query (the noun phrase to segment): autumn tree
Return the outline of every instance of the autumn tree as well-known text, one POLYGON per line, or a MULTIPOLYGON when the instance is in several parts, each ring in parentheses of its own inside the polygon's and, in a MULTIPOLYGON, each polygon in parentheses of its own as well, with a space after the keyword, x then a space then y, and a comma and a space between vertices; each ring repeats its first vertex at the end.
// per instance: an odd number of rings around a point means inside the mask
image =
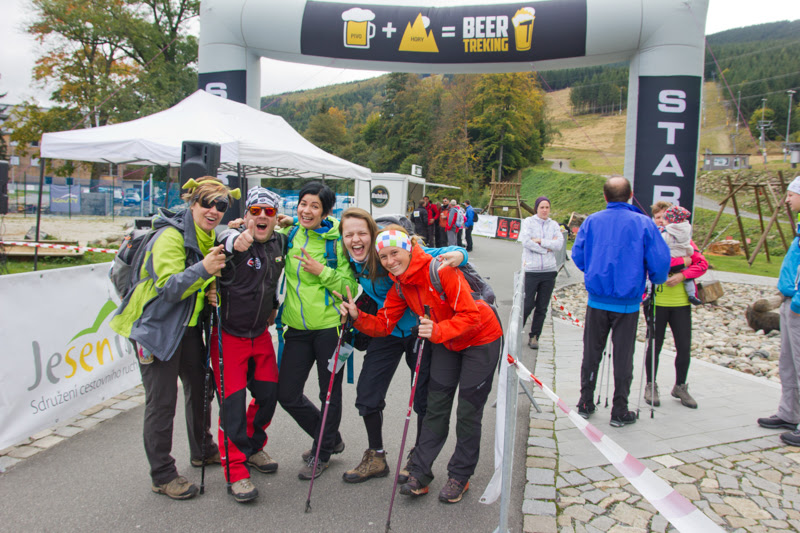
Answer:
POLYGON ((327 151, 333 151, 347 142, 347 133, 346 126, 347 118, 345 113, 335 107, 330 107, 327 110, 316 115, 310 121, 309 126, 303 134, 305 138, 327 151))

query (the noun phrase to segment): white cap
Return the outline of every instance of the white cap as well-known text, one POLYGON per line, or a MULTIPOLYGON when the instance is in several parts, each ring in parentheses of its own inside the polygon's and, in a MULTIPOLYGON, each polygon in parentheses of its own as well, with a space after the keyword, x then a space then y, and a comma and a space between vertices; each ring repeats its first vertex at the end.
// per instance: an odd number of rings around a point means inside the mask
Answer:
POLYGON ((792 182, 788 185, 787 190, 793 192, 797 194, 800 194, 800 175, 799 175, 794 178, 792 182))

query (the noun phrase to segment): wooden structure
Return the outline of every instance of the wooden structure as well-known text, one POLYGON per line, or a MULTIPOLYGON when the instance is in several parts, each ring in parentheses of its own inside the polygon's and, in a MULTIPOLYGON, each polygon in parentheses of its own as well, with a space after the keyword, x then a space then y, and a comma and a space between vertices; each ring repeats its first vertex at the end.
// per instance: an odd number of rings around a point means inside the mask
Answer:
POLYGON ((490 183, 490 199, 485 212, 491 215, 504 216, 515 218, 524 218, 523 208, 532 214, 536 213, 531 207, 521 200, 520 194, 521 190, 521 172, 517 170, 514 174, 511 181, 506 182, 500 181, 495 181, 495 171, 493 168, 492 173, 492 179, 490 183), (516 216, 512 216, 512 210, 516 210, 516 216))
MULTIPOLYGON (((778 171, 779 183, 748 183, 734 184, 729 177, 727 178, 729 193, 720 203, 720 208, 701 247, 701 251, 705 249, 712 237, 714 231, 728 202, 731 201, 741 236, 741 243, 750 267, 763 246, 768 263, 770 261, 769 251, 765 243, 772 226, 776 224, 781 209, 785 208, 789 218, 793 239, 796 234, 791 211, 785 204, 786 194, 786 186, 782 172, 778 171), (736 195, 751 188, 755 198, 761 230, 761 235, 755 248, 750 252, 740 214, 736 195), (763 201, 768 212, 772 214, 765 228, 762 206, 763 201), (772 188, 777 187, 781 194, 780 201, 772 188)), ((789 245, 780 224, 776 225, 785 249, 789 251, 789 245)))

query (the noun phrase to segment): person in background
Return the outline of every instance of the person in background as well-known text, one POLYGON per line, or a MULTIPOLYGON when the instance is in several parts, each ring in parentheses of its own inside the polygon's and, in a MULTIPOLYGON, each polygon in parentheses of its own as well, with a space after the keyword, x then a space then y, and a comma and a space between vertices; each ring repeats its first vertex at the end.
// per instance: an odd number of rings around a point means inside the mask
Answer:
POLYGON ((152 224, 159 231, 146 245, 144 262, 140 272, 141 280, 134 289, 126 305, 120 305, 109 324, 114 331, 136 343, 145 394, 143 436, 152 482, 152 491, 179 500, 193 498, 199 491, 198 487, 179 474, 171 454, 174 418, 178 394, 178 378, 183 385, 187 430, 192 466, 221 463, 221 459, 210 433, 210 409, 204 414, 205 397, 206 349, 203 340, 200 316, 204 307, 205 289, 226 265, 222 246, 214 246, 215 228, 220 222, 232 199, 241 197, 238 189, 231 191, 213 176, 186 181, 183 197, 189 207, 175 212, 163 208, 152 224))
POLYGON ((411 219, 414 225, 414 230, 417 235, 427 240, 428 228, 428 213, 423 200, 419 204, 411 213, 411 219))
POLYGON ((471 205, 470 200, 465 200, 464 203, 466 206, 465 238, 466 242, 466 248, 467 252, 472 251, 473 247, 472 232, 474 227, 475 219, 475 213, 474 209, 471 205))
POLYGON ((437 204, 433 202, 431 202, 429 196, 424 196, 423 200, 428 213, 428 231, 426 244, 430 247, 437 247, 437 235, 439 212, 439 208, 437 204))
POLYGON ((454 246, 458 245, 458 238, 460 229, 457 225, 457 219, 459 212, 459 208, 456 200, 451 198, 449 206, 447 222, 445 227, 447 238, 447 242, 448 246, 454 246))
POLYGON ((559 225, 549 217, 550 211, 550 203, 547 197, 541 196, 535 200, 534 209, 536 214, 523 220, 519 239, 523 245, 523 269, 525 273, 525 289, 523 325, 533 310, 533 317, 529 337, 529 347, 538 351, 539 346, 538 342, 549 306, 557 275, 558 267, 555 252, 562 249, 564 241, 559 225))
MULTIPOLYGON (((797 236, 792 242, 789 250, 784 258, 779 275, 778 289, 784 297, 780 310, 780 324, 781 346, 779 360, 779 372, 781 383, 781 397, 776 414, 766 418, 760 418, 756 421, 760 426, 770 429, 790 429, 779 437, 786 444, 793 446, 800 446, 800 431, 798 425, 800 418, 800 293, 798 289, 798 272, 800 272, 800 236, 797 236)), ((786 205, 795 213, 800 212, 800 174, 787 186, 786 205)), ((800 235, 800 223, 796 232, 800 235)))
POLYGON ((443 247, 448 245, 447 230, 450 206, 448 199, 444 197, 440 206, 438 222, 437 237, 437 247, 443 247))
POLYGON ((588 217, 581 225, 572 250, 572 261, 583 272, 588 298, 583 339, 583 357, 581 369, 581 387, 578 414, 587 419, 595 410, 594 393, 599 365, 610 331, 612 335, 614 375, 615 385, 610 425, 618 428, 636 422, 636 413, 628 409, 628 400, 632 380, 634 351, 639 311, 648 278, 656 286, 667 280, 670 261, 669 249, 652 220, 638 208, 628 203, 632 197, 631 185, 623 176, 615 176, 606 181, 603 190, 607 208, 588 217))

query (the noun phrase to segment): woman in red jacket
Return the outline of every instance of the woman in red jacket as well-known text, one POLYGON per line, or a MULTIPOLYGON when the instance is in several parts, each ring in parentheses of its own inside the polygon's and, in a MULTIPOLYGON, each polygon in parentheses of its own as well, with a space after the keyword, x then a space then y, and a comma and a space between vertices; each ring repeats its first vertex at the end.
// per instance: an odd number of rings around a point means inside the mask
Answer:
POLYGON ((474 299, 468 284, 460 270, 449 266, 441 267, 438 272, 443 292, 438 294, 430 279, 429 264, 432 258, 398 226, 390 226, 376 237, 376 249, 382 265, 401 290, 402 298, 396 285, 390 289, 383 308, 374 316, 359 311, 348 293, 348 302, 343 302, 342 310, 356 319, 355 328, 369 335, 377 337, 389 335, 408 307, 420 317, 419 336, 433 344, 427 409, 417 447, 413 456, 409 479, 400 489, 401 494, 416 496, 428 494, 428 486, 433 479, 432 465, 446 441, 453 402, 457 388, 459 400, 456 428, 457 445, 448 465, 448 480, 438 497, 442 502, 452 503, 459 502, 467 489, 479 457, 483 408, 490 392, 501 345, 502 328, 493 310, 483 301, 474 299), (424 317, 425 305, 430 307, 430 317, 424 317))

